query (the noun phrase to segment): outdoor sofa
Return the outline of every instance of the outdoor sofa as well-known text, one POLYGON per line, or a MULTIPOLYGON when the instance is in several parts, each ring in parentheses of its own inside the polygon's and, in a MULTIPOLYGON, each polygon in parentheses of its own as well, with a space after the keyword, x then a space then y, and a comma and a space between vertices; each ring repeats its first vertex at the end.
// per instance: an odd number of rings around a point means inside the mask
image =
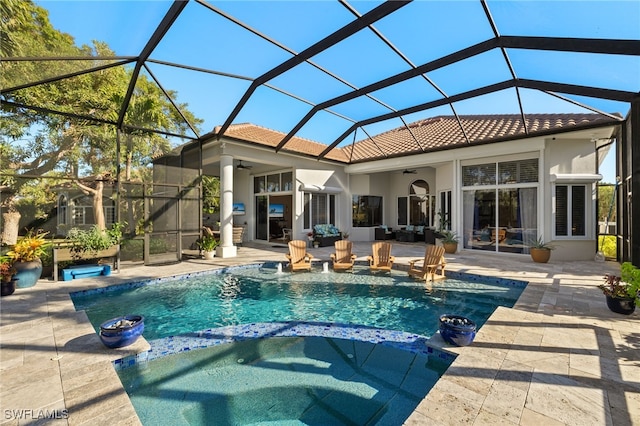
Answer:
POLYGON ((318 242, 319 247, 334 246, 335 242, 342 239, 342 235, 341 231, 337 229, 334 225, 330 224, 316 224, 313 228, 313 238, 315 242, 318 242))

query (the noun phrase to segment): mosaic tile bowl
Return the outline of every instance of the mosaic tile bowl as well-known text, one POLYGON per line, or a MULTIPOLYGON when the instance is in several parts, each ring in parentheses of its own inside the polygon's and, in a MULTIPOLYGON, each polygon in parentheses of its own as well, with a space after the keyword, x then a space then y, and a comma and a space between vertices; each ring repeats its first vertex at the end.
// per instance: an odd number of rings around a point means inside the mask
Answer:
POLYGON ((468 318, 457 315, 445 314, 440 316, 439 321, 439 330, 442 337, 447 343, 458 346, 466 346, 472 343, 473 339, 475 338, 477 327, 476 323, 468 318))
POLYGON ((100 338, 104 345, 110 348, 118 348, 127 346, 133 344, 140 336, 144 330, 144 317, 140 315, 127 315, 110 319, 104 322, 100 326, 100 338))

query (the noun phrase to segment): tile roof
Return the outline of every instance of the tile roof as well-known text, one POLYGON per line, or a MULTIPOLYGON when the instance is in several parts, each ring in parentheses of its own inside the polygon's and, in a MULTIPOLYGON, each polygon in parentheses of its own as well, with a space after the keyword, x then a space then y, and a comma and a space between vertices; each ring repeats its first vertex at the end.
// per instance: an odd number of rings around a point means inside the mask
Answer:
MULTIPOLYGON (((355 143, 353 147, 342 147, 352 162, 360 162, 383 158, 410 155, 418 153, 518 139, 526 136, 521 115, 514 114, 510 115, 478 115, 460 116, 460 123, 452 116, 439 116, 410 123, 407 127, 400 127, 355 143)), ((525 116, 528 130, 531 136, 570 131, 597 126, 617 124, 618 120, 599 114, 533 114, 525 116)))
MULTIPOLYGON (((225 133, 225 137, 230 137, 257 144, 275 148, 286 135, 285 133, 247 123, 231 125, 225 133)), ((283 152, 290 152, 298 154, 303 154, 318 157, 327 146, 327 145, 302 138, 293 136, 282 149, 283 152)), ((347 159, 340 149, 330 151, 326 157, 327 159, 342 162, 348 162, 348 157, 347 159)), ((217 126, 214 131, 217 133, 219 129, 217 126)))
MULTIPOLYGON (((327 154, 326 159, 347 163, 368 161, 390 157, 395 157, 474 145, 518 139, 526 136, 521 116, 517 114, 505 114, 501 115, 478 115, 460 116, 460 123, 452 116, 439 116, 410 123, 407 127, 400 127, 340 148, 334 148, 327 154)), ((592 113, 572 114, 532 114, 525 116, 530 136, 572 131, 592 127, 611 125, 619 123, 616 119, 604 115, 592 113)), ((247 123, 230 126, 224 136, 275 148, 285 135, 284 133, 247 123)), ((317 156, 327 147, 323 144, 294 136, 284 147, 282 151, 317 156)))

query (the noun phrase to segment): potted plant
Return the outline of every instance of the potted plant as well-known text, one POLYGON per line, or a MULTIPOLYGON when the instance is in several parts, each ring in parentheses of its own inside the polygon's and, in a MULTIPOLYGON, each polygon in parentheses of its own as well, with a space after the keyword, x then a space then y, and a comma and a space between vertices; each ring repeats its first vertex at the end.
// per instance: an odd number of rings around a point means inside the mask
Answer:
POLYGON ((14 276, 17 271, 13 265, 13 261, 7 256, 0 256, 0 276, 1 292, 1 296, 7 296, 13 294, 15 290, 16 286, 16 280, 14 276))
POLYGON ((441 241, 446 253, 451 254, 456 253, 458 245, 459 238, 455 232, 449 230, 445 230, 440 233, 441 237, 441 241))
POLYGON ((621 269, 621 276, 610 274, 604 275, 604 282, 598 286, 602 291, 606 298, 606 302, 609 309, 613 312, 629 315, 635 311, 635 307, 640 304, 640 270, 629 262, 623 262, 621 269))
POLYGON ((34 286, 41 275, 42 271, 42 263, 41 258, 46 252, 51 243, 45 239, 48 232, 34 232, 31 229, 27 234, 19 239, 6 254, 13 262, 13 266, 16 270, 15 278, 19 280, 16 284, 16 288, 26 288, 34 286))
POLYGON ((531 257, 534 262, 539 263, 546 263, 550 260, 551 251, 555 248, 543 240, 542 236, 541 236, 529 244, 530 252, 531 257))
POLYGON ((109 348, 118 348, 127 346, 133 344, 142 334, 144 330, 144 316, 140 315, 127 315, 114 318, 101 323, 99 336, 103 344, 109 348))
POLYGON ((444 314, 439 317, 439 331, 442 337, 447 343, 458 346, 466 346, 472 343, 476 334, 477 326, 475 322, 468 318, 458 315, 444 314))
POLYGON ((203 252, 205 260, 212 260, 215 255, 215 250, 219 244, 219 241, 212 235, 204 235, 197 243, 199 247, 203 252))
POLYGON ((120 223, 114 223, 110 229, 102 230, 94 225, 88 230, 73 228, 68 231, 66 239, 69 244, 69 249, 72 258, 76 261, 83 259, 94 259, 100 257, 111 257, 112 253, 100 253, 113 247, 119 244, 122 237, 122 229, 124 225, 120 223))

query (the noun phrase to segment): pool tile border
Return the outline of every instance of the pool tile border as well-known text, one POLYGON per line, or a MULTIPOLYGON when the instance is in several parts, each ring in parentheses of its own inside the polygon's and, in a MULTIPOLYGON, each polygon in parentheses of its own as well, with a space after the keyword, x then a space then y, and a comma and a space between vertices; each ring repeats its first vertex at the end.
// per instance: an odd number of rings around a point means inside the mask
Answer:
POLYGON ((318 322, 289 321, 285 322, 252 323, 208 329, 195 332, 148 341, 151 347, 150 351, 116 360, 113 363, 116 370, 120 370, 143 364, 152 360, 188 351, 253 339, 277 337, 321 337, 361 341, 388 346, 418 354, 426 355, 431 360, 443 363, 450 364, 457 355, 429 345, 429 338, 413 333, 346 324, 318 322))

